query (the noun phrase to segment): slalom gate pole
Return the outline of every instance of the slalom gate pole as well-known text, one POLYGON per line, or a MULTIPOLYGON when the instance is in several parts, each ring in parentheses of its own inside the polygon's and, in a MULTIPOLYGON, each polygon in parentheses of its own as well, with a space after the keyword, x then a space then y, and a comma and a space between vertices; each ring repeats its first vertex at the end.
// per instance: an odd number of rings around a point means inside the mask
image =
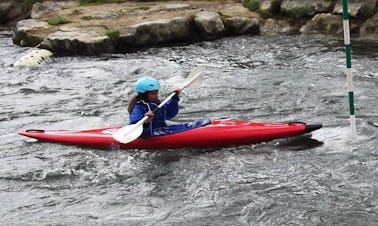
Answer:
POLYGON ((349 19, 348 4, 347 0, 342 0, 343 12, 343 20, 344 38, 345 48, 346 60, 346 64, 347 86, 349 98, 350 120, 350 122, 351 134, 354 139, 357 135, 356 128, 356 121, 354 109, 354 104, 353 83, 353 78, 351 68, 351 51, 350 34, 349 19))

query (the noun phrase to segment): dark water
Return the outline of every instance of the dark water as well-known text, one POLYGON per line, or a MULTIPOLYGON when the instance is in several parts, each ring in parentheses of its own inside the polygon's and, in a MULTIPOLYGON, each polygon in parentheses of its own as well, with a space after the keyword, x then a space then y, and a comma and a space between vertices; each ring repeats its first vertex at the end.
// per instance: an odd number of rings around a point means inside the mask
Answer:
POLYGON ((12 45, 9 33, 0 33, 0 201, 0 225, 378 225, 378 219, 378 90, 378 43, 354 40, 352 47, 358 138, 350 139, 348 101, 346 85, 343 41, 337 37, 281 36, 263 36, 230 38, 184 46, 153 48, 142 52, 94 57, 71 57, 53 58, 38 69, 15 68, 11 65, 29 50, 12 45), (37 142, 17 135, 16 131, 24 129, 79 129, 122 125, 127 123, 126 105, 133 92, 133 84, 140 76, 151 75, 159 79, 163 85, 162 97, 181 82, 193 66, 202 64, 206 75, 202 88, 186 90, 181 102, 181 112, 174 121, 181 122, 203 118, 229 118, 262 121, 299 121, 324 124, 324 128, 309 135, 254 145, 204 150, 189 149, 158 151, 117 150, 105 151, 37 142))

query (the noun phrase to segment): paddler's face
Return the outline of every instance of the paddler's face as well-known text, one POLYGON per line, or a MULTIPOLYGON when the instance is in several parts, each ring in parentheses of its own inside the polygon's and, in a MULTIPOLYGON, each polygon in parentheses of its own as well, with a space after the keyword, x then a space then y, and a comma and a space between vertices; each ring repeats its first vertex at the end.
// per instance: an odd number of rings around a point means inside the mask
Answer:
POLYGON ((159 91, 157 90, 153 90, 155 91, 151 91, 147 92, 147 99, 152 102, 156 102, 158 99, 158 95, 159 91))

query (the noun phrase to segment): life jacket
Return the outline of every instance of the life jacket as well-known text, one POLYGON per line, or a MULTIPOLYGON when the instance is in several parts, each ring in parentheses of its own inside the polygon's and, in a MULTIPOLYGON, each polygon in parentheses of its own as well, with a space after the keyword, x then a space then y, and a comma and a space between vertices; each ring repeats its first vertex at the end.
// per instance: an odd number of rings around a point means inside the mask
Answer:
MULTIPOLYGON (((144 137, 150 136, 159 135, 168 128, 166 121, 174 117, 178 112, 178 100, 172 99, 154 113, 154 116, 151 121, 144 124, 143 127, 143 132, 141 136, 144 137)), ((153 111, 157 108, 160 103, 146 102, 140 99, 135 105, 130 115, 130 124, 134 124, 143 118, 146 112, 150 110, 153 111)))

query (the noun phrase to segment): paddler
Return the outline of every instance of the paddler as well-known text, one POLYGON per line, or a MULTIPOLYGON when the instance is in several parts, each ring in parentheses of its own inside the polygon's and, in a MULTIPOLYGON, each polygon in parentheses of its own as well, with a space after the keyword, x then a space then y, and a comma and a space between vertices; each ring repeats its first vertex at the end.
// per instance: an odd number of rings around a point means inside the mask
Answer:
POLYGON ((161 102, 159 98, 159 90, 161 87, 159 82, 155 78, 149 77, 144 77, 137 80, 135 85, 135 89, 137 93, 129 102, 128 111, 130 114, 130 119, 129 117, 130 124, 135 124, 145 116, 148 116, 149 118, 143 126, 143 132, 141 137, 153 136, 167 134, 174 132, 171 127, 167 126, 166 120, 173 119, 171 118, 175 117, 179 110, 178 101, 179 103, 179 95, 181 91, 180 89, 176 89, 176 93, 162 108, 155 112, 153 112, 158 106, 161 102))

